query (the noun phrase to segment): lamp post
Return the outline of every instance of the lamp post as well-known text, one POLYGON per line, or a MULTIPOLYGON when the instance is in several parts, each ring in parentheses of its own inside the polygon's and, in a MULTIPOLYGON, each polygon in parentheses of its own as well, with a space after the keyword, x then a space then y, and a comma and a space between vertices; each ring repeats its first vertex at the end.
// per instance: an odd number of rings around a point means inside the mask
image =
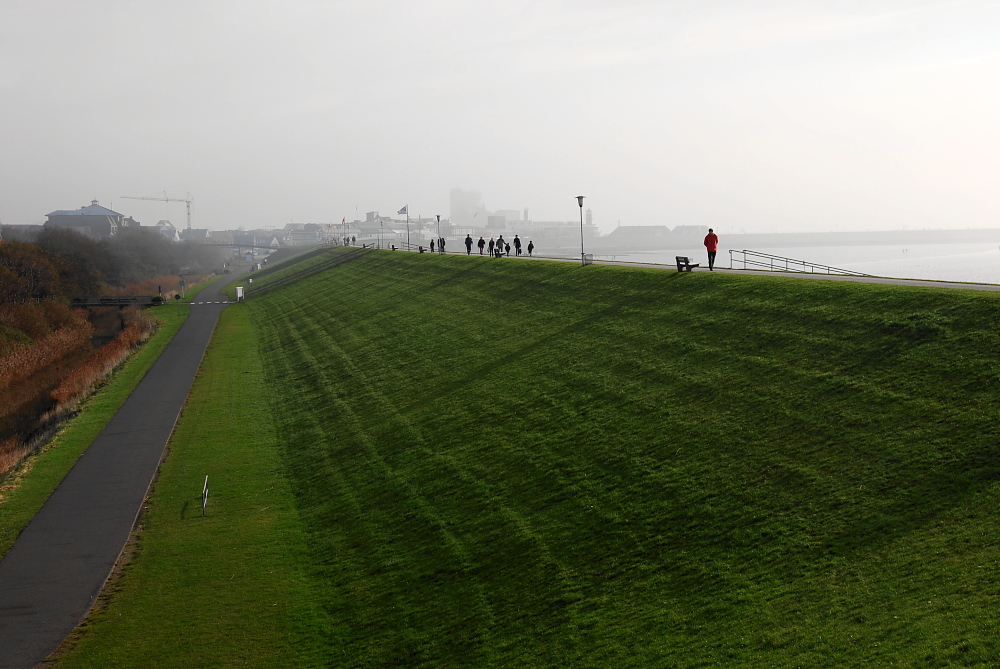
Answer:
POLYGON ((440 249, 441 236, 440 231, 440 215, 436 215, 437 223, 438 245, 439 249, 439 253, 441 252, 440 249))
POLYGON ((580 210, 580 217, 581 239, 581 261, 583 265, 586 265, 586 257, 584 251, 584 240, 583 217, 583 203, 585 196, 577 196, 577 198, 580 210))

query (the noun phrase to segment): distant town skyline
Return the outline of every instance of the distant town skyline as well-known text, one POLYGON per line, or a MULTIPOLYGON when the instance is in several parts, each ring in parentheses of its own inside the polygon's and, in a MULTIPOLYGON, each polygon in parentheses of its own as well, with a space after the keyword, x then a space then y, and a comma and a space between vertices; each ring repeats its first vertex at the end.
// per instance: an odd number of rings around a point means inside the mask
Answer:
POLYGON ((534 220, 572 220, 579 216, 575 195, 583 194, 603 234, 621 225, 709 225, 723 232, 788 232, 1000 227, 1000 135, 994 122, 1000 112, 1000 5, 987 2, 599 2, 337 2, 231 2, 124 4, 103 0, 81 4, 42 0, 4 5, 0 40, 0 223, 41 224, 49 211, 79 208, 94 199, 149 226, 162 219, 186 227, 184 204, 121 199, 125 196, 192 193, 194 227, 217 230, 361 219, 366 211, 394 212, 407 204, 412 216, 450 215, 452 187, 481 193, 486 211, 528 211, 534 220))

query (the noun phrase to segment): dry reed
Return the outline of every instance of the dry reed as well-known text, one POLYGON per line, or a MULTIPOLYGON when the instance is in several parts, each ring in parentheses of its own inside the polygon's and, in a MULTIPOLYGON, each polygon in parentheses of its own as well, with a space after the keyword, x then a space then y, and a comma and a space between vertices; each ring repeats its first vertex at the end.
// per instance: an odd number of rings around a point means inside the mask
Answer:
POLYGON ((116 368, 127 359, 134 348, 149 338, 158 323, 148 312, 133 309, 123 312, 124 327, 112 342, 95 351, 78 367, 71 372, 49 396, 57 404, 39 419, 35 434, 26 440, 16 437, 12 437, 0 443, 0 479, 25 458, 40 449, 56 431, 61 423, 76 414, 78 403, 84 399, 116 368))
POLYGON ((41 369, 88 344, 95 328, 87 320, 87 313, 83 310, 74 310, 72 324, 61 328, 31 344, 12 343, 0 358, 0 388, 5 388, 30 376, 41 369))

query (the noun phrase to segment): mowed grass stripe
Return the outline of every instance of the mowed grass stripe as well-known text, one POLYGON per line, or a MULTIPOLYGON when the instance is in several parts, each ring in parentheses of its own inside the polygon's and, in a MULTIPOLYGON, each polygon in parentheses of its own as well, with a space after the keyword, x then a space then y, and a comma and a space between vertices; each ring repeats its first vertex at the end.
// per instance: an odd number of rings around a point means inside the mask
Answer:
MULTIPOLYGON (((300 341, 307 341, 339 363, 340 375, 350 377, 361 387, 351 394, 364 398, 365 414, 361 417, 368 428, 373 424, 384 426, 383 443, 391 442, 391 453, 376 452, 372 440, 363 435, 357 438, 370 468, 362 470, 358 487, 372 489, 372 479, 379 480, 386 489, 382 495, 391 495, 401 500, 407 511, 401 519, 385 517, 380 509, 368 507, 360 511, 360 517, 376 520, 392 528, 389 541, 367 534, 369 554, 379 555, 379 561, 392 566, 398 560, 419 560, 431 570, 430 589, 393 606, 405 615, 414 605, 413 598, 422 607, 433 603, 447 621, 449 611, 459 620, 455 630, 433 629, 428 633, 442 645, 459 643, 460 657, 468 657, 467 637, 495 627, 492 610, 483 604, 483 587, 476 576, 466 548, 449 529, 450 522, 442 516, 440 504, 419 493, 415 482, 431 482, 441 477, 454 478, 454 473, 441 471, 442 462, 430 456, 417 470, 396 470, 389 462, 398 451, 427 450, 420 435, 379 396, 371 393, 365 378, 318 333, 307 326, 308 336, 291 345, 297 348, 300 341), (394 544, 401 537, 421 537, 410 546, 400 546, 412 553, 401 558, 394 544), (451 582, 449 588, 439 588, 440 582, 446 578, 451 582), (420 554, 413 554, 414 547, 422 547, 420 554)), ((336 411, 344 405, 337 400, 331 412, 329 441, 337 430, 349 430, 359 418, 356 414, 345 415, 336 411)), ((388 635, 395 630, 407 630, 410 625, 404 618, 385 621, 371 621, 363 627, 376 635, 385 624, 388 635)), ((295 394, 300 398, 329 386, 329 380, 316 378, 312 373, 302 376, 304 384, 295 394)), ((316 371, 315 358, 296 359, 295 369, 316 371)), ((323 457, 323 462, 335 462, 350 474, 355 468, 342 456, 338 458, 323 457)), ((349 517, 324 522, 334 527, 352 521, 349 517)), ((370 606, 357 606, 364 614, 371 615, 376 609, 370 606)), ((289 323, 282 323, 272 332, 287 332, 289 323)), ((428 644, 429 639, 404 640, 408 643, 428 644)), ((369 563, 367 569, 379 570, 382 565, 369 563)), ((281 345, 286 352, 291 343, 286 340, 281 345)), ((374 653, 371 660, 376 662, 380 654, 374 653)))
MULTIPOLYGON (((966 506, 995 498, 992 419, 995 384, 969 394, 970 377, 995 383, 997 366, 983 346, 995 347, 996 302, 964 293, 601 268, 375 254, 260 302, 254 309, 262 329, 275 332, 269 360, 278 358, 291 330, 313 349, 308 364, 330 369, 315 394, 347 404, 382 459, 432 506, 473 558, 492 604, 496 630, 467 656, 498 664, 608 664, 705 663, 718 658, 734 665, 828 663, 871 656, 918 659, 930 652, 982 658, 994 639, 966 609, 957 636, 941 630, 920 642, 898 619, 939 597, 962 597, 960 579, 985 584, 975 569, 952 572, 948 562, 915 558, 930 545, 935 523, 975 524, 986 519, 964 518, 966 506), (509 509, 538 540, 518 542, 500 509, 509 509), (537 573, 559 587, 538 587, 537 573), (900 585, 917 577, 916 590, 900 585)), ((389 629, 351 626, 355 664, 455 660, 440 619, 450 610, 422 597, 435 572, 413 554, 434 549, 441 535, 391 519, 391 513, 421 514, 409 495, 376 487, 377 467, 332 430, 325 435, 339 454, 326 460, 350 472, 352 495, 380 501, 382 513, 369 517, 397 540, 365 547, 373 564, 403 546, 411 557, 364 576, 365 589, 405 587, 419 603, 389 629)), ((442 590, 462 592, 462 573, 438 575, 442 590)), ((311 519, 314 533, 337 534, 340 523, 311 519)), ((314 462, 305 443, 289 449, 291 459, 314 462)), ((951 547, 966 560, 987 546, 970 544, 951 547)), ((309 381, 278 393, 292 402, 306 391, 309 381)), ((308 483, 318 496, 327 484, 312 475, 308 483)))

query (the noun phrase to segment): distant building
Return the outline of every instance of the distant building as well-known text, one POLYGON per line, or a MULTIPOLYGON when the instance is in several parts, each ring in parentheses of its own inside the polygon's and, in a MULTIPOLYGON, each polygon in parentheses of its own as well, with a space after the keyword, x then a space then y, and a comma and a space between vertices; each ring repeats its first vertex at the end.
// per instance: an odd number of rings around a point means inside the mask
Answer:
POLYGON ((127 225, 139 224, 129 217, 127 224, 123 215, 100 205, 96 199, 89 205, 76 210, 58 210, 47 214, 46 226, 62 227, 72 229, 93 238, 111 237, 117 234, 121 228, 127 225))
POLYGON ((692 240, 696 240, 700 242, 708 233, 708 226, 696 225, 680 225, 675 227, 672 231, 674 237, 685 241, 692 240))
POLYGON ((600 238, 599 245, 604 248, 611 248, 619 250, 641 250, 669 248, 674 239, 668 227, 664 225, 654 226, 618 226, 608 235, 600 238))
POLYGON ((190 240, 202 242, 208 242, 212 235, 208 229, 195 229, 189 228, 179 231, 180 240, 185 241, 190 240))
POLYGON ((179 242, 181 238, 180 237, 179 232, 172 224, 169 220, 159 220, 155 226, 155 230, 171 241, 179 242))
POLYGON ((486 209, 482 201, 482 196, 480 192, 453 188, 450 192, 450 214, 449 218, 452 224, 459 227, 478 226, 483 226, 487 215, 486 209))
POLYGON ((210 242, 217 244, 234 244, 234 233, 230 231, 210 231, 210 242))
POLYGON ((503 216, 508 223, 516 222, 520 222, 520 212, 517 210, 498 210, 493 214, 496 216, 503 216))

